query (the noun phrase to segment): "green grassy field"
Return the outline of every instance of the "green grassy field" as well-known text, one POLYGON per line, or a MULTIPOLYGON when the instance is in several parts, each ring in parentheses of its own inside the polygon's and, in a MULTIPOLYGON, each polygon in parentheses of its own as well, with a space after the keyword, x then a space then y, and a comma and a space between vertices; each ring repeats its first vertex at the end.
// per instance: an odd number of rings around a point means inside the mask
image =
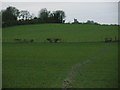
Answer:
POLYGON ((66 87, 71 88, 69 87, 76 88, 114 88, 118 87, 118 50, 117 43, 82 43, 8 43, 15 41, 12 39, 16 38, 20 38, 33 39, 37 42, 43 42, 46 38, 51 37, 59 37, 65 41, 79 41, 83 42, 94 41, 99 41, 104 40, 105 37, 112 37, 117 36, 117 26, 110 26, 88 25, 82 25, 76 24, 72 25, 58 24, 43 24, 39 25, 32 25, 18 26, 6 28, 3 29, 3 41, 7 43, 3 43, 3 88, 64 88, 66 87), (64 82, 67 79, 68 83, 64 82))
POLYGON ((103 40, 107 37, 108 38, 113 38, 114 40, 115 36, 118 37, 118 26, 108 26, 102 25, 104 26, 98 25, 93 25, 77 24, 39 24, 37 25, 31 25, 19 26, 4 28, 3 31, 2 36, 3 34, 3 41, 6 42, 13 42, 15 38, 26 39, 33 39, 37 42, 42 42, 46 41, 46 38, 61 38, 63 42, 80 42, 97 41, 105 41, 103 40))

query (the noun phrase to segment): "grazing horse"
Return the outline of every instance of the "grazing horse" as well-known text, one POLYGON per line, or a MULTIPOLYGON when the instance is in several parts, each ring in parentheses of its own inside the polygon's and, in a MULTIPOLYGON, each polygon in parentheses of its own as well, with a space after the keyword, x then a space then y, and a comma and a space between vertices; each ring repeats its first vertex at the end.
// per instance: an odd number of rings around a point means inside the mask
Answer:
POLYGON ((16 41, 21 41, 21 39, 16 39, 18 38, 14 39, 16 41))
POLYGON ((55 44, 56 43, 62 39, 57 38, 55 39, 54 40, 55 44))
POLYGON ((51 43, 56 43, 62 39, 56 38, 48 38, 45 40, 47 40, 51 43))
POLYGON ((53 40, 49 38, 45 39, 48 40, 51 44, 53 41, 53 40))
POLYGON ((112 42, 112 38, 105 38, 105 42, 112 42))
POLYGON ((25 39, 21 40, 23 39, 13 39, 16 41, 27 43, 31 42, 32 43, 35 41, 33 39, 29 40, 25 39))
POLYGON ((32 39, 29 41, 32 43, 35 41, 32 39))
POLYGON ((31 42, 29 43, 32 43, 35 41, 32 39, 30 40, 24 39, 23 42, 27 43, 31 42))

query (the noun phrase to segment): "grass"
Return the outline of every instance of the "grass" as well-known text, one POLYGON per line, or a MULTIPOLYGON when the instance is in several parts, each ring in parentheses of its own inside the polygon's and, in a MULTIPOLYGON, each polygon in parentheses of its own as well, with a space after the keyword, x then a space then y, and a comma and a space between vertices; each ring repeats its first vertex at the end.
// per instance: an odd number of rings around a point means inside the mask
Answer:
POLYGON ((115 36, 118 37, 118 26, 108 26, 102 25, 104 26, 98 25, 89 25, 85 24, 87 25, 77 24, 39 24, 37 25, 31 25, 17 26, 5 28, 4 27, 3 32, 2 34, 4 38, 3 39, 4 42, 13 42, 15 38, 28 39, 33 39, 37 42, 42 42, 46 41, 46 38, 61 38, 63 42, 71 42, 69 41, 76 42, 80 42, 97 41, 103 41, 106 37, 115 39, 115 36))
MULTIPOLYGON (((117 56, 118 54, 118 50, 117 43, 3 43, 3 88, 62 88, 66 87, 79 88, 117 88, 118 86, 118 60, 117 56), (63 81, 67 80, 71 85, 69 85, 63 81)), ((6 28, 3 29, 3 40, 7 42, 12 42, 14 38, 33 38, 37 41, 44 41, 45 38, 52 37, 59 37, 59 35, 66 41, 74 41, 78 39, 81 41, 98 41, 103 39, 101 38, 108 36, 112 37, 117 36, 117 27, 115 26, 110 26, 88 25, 72 25, 46 24, 48 25, 45 24, 41 25, 34 25, 18 26, 6 28)))

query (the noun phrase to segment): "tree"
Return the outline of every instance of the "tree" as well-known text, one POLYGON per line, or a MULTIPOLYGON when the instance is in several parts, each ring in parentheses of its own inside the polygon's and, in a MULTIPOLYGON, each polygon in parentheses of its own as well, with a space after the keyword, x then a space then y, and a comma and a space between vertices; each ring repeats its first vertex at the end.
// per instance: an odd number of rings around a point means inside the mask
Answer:
POLYGON ((41 9, 38 16, 43 22, 47 22, 50 14, 50 10, 49 12, 46 8, 42 8, 44 9, 41 9))
POLYGON ((88 19, 86 23, 89 24, 94 24, 94 21, 90 20, 92 21, 89 20, 88 19))
POLYGON ((87 20, 86 24, 94 24, 98 25, 100 24, 91 20, 87 20))
POLYGON ((2 18, 3 22, 12 21, 17 21, 17 19, 19 15, 19 10, 14 7, 10 7, 12 6, 9 7, 5 9, 7 10, 2 10, 2 18))
POLYGON ((64 23, 65 22, 64 18, 66 17, 65 14, 65 12, 61 10, 58 10, 53 12, 54 19, 55 19, 57 23, 64 23))
POLYGON ((44 8, 42 9, 41 9, 38 16, 42 23, 64 23, 65 22, 64 17, 65 19, 65 12, 61 10, 53 11, 52 13, 45 8, 44 8))

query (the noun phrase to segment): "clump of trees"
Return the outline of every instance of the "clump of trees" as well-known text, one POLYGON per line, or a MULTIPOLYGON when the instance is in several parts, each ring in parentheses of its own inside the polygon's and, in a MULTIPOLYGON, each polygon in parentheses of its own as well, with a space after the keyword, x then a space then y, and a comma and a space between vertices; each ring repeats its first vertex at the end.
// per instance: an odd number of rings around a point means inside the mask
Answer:
POLYGON ((39 12, 38 18, 37 16, 36 18, 34 14, 30 14, 30 12, 26 10, 21 10, 21 11, 19 10, 15 7, 10 6, 8 7, 4 10, 1 10, 0 13, 0 17, 2 17, 2 26, 4 27, 16 25, 20 25, 31 24, 46 23, 63 23, 65 22, 64 18, 66 17, 65 14, 65 12, 61 10, 57 10, 52 12, 49 11, 45 8, 41 9, 39 12))
POLYGON ((95 22, 92 20, 88 20, 85 22, 80 22, 76 19, 73 19, 75 20, 71 23, 74 24, 94 24, 99 25, 99 23, 95 22))
POLYGON ((99 23, 95 22, 92 20, 86 20, 88 21, 84 24, 94 24, 99 25, 99 23))
POLYGON ((57 10, 52 12, 49 11, 45 8, 44 8, 40 10, 38 18, 39 18, 42 23, 64 23, 65 22, 64 18, 66 17, 65 14, 65 12, 61 10, 57 10))

